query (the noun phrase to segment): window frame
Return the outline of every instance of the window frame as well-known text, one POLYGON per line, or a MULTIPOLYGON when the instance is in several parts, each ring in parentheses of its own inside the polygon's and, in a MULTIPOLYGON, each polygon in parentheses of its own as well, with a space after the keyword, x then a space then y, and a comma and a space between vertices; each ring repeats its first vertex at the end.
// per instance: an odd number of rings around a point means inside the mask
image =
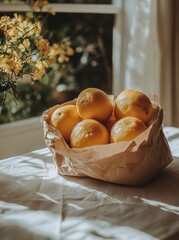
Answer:
MULTIPOLYGON (((112 14, 114 17, 113 33, 112 54, 112 90, 113 94, 117 94, 124 89, 124 73, 123 62, 124 56, 123 41, 125 33, 124 28, 124 13, 123 8, 124 4, 123 0, 113 0, 111 4, 78 4, 76 3, 72 4, 58 3, 49 3, 48 7, 51 7, 58 13, 77 13, 100 14, 112 14)), ((7 141, 9 146, 14 143, 11 141, 10 143, 10 138, 9 129, 11 132, 14 127, 13 133, 18 137, 18 142, 23 144, 24 139, 24 135, 20 134, 26 129, 27 134, 39 133, 42 138, 42 132, 39 124, 40 122, 40 117, 36 117, 29 119, 20 121, 22 126, 22 132, 20 124, 18 127, 16 122, 8 124, 2 124, 0 127, 2 129, 6 129, 6 131, 3 131, 3 138, 5 143, 7 141)), ((21 3, 0 3, 0 12, 21 12, 30 11, 31 9, 27 4, 21 3)), ((29 151, 37 149, 45 146, 42 142, 38 143, 38 142, 32 140, 30 146, 29 144, 29 151)), ((22 147, 22 151, 17 151, 15 154, 23 153, 28 151, 27 147, 24 151, 22 147)), ((14 156, 14 151, 8 151, 9 156, 14 156)), ((7 149, 0 149, 0 153, 3 150, 4 154, 3 157, 5 156, 5 152, 7 149)), ((44 12, 48 11, 48 8, 43 9, 44 12)), ((0 139, 2 134, 2 130, 0 133, 0 139)), ((31 136, 29 139, 33 138, 31 136)))

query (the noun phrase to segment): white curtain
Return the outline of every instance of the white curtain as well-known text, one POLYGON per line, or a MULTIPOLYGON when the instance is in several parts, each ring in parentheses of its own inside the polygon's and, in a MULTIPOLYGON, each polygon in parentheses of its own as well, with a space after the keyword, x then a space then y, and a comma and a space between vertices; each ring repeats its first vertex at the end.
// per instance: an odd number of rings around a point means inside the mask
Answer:
POLYGON ((167 0, 133 0, 134 10, 132 17, 130 29, 130 34, 127 49, 124 83, 124 87, 141 90, 147 94, 156 94, 164 110, 164 125, 174 125, 179 127, 179 118, 177 118, 177 114, 178 105, 174 96, 179 89, 174 88, 174 81, 177 82, 174 78, 174 64, 176 64, 173 60, 173 20, 172 13, 173 5, 173 1, 167 0))
POLYGON ((172 99, 173 113, 172 117, 173 125, 179 127, 179 2, 178 0, 174 0, 169 2, 172 3, 171 10, 171 14, 173 18, 173 22, 172 27, 173 31, 172 32, 173 40, 171 45, 173 58, 173 73, 173 86, 174 94, 172 94, 172 99))

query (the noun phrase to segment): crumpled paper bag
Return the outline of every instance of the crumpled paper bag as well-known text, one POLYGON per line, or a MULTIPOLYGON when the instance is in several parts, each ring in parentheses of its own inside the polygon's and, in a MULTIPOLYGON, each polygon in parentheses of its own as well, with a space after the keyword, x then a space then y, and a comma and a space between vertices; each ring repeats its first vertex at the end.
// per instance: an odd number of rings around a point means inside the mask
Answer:
MULTIPOLYGON (((49 125, 50 115, 53 110, 61 105, 58 104, 49 109, 42 114, 41 119, 43 125, 45 142, 47 146, 51 151, 57 168, 60 175, 83 177, 88 176, 97 179, 119 184, 131 186, 140 186, 146 184, 151 180, 164 168, 173 160, 169 146, 162 129, 163 111, 159 103, 153 102, 154 107, 155 109, 153 117, 149 124, 148 128, 141 134, 132 141, 127 141, 102 145, 93 146, 82 148, 70 148, 58 130, 49 125)), ((77 100, 71 100, 62 105, 75 104, 77 100)))

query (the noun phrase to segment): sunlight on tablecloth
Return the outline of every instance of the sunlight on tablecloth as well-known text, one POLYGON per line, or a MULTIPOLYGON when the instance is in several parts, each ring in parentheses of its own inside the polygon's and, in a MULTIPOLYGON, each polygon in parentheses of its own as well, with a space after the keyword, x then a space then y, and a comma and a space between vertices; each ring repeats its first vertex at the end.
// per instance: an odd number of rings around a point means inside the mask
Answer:
POLYGON ((139 240, 168 239, 177 240, 179 235, 179 147, 179 129, 166 127, 164 131, 168 139, 175 160, 157 177, 153 181, 146 185, 138 188, 122 186, 88 178, 62 177, 58 175, 50 151, 46 148, 23 155, 10 158, 0 161, 0 240, 55 240, 59 239, 68 240, 102 240, 106 239, 113 240, 128 240, 134 239, 139 240))

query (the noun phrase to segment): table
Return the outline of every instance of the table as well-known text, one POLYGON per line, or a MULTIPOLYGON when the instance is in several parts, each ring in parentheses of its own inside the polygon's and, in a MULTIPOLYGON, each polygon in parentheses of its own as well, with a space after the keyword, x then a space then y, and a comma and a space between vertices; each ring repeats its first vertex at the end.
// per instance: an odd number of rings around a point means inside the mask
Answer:
POLYGON ((157 239, 179 240, 179 129, 172 127, 165 127, 164 132, 168 140, 172 153, 174 161, 167 166, 154 180, 142 187, 128 187, 96 180, 89 178, 63 177, 58 175, 53 160, 51 152, 45 148, 22 155, 6 159, 0 161, 0 240, 32 240, 55 240, 59 239, 70 240, 77 240, 132 239, 140 240, 157 239))

